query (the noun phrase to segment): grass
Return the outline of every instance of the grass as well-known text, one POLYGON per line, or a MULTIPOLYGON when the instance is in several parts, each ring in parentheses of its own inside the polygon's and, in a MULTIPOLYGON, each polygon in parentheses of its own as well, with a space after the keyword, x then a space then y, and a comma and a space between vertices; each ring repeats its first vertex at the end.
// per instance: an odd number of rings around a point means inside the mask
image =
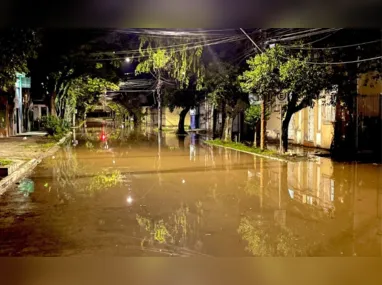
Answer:
POLYGON ((246 145, 242 143, 238 143, 226 141, 222 141, 222 140, 217 139, 215 140, 211 140, 205 141, 206 144, 220 146, 224 147, 228 147, 239 151, 243 151, 247 152, 264 156, 272 157, 276 158, 290 161, 294 161, 301 160, 301 158, 293 157, 289 155, 285 154, 281 154, 275 151, 271 150, 262 150, 259 148, 251 147, 246 145))
POLYGON ((12 160, 6 159, 0 159, 0 166, 7 166, 11 164, 12 164, 12 160))
POLYGON ((55 141, 49 141, 51 142, 41 143, 36 143, 23 146, 27 149, 34 149, 47 150, 55 146, 57 142, 55 141))

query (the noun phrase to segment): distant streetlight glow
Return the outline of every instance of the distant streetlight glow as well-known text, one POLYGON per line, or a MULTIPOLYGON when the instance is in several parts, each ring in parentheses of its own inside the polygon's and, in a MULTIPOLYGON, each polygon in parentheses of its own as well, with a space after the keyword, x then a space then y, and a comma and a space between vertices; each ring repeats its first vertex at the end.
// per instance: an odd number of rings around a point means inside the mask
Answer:
POLYGON ((125 60, 125 62, 129 63, 131 60, 129 57, 126 57, 125 60))
POLYGON ((128 204, 132 204, 133 200, 131 196, 128 196, 126 200, 128 204))

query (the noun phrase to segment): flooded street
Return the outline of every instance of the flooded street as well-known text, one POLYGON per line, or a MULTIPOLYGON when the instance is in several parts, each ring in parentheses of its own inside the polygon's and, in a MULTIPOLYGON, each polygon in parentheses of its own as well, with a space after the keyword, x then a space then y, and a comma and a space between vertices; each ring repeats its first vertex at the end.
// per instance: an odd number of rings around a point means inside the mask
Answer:
POLYGON ((181 140, 171 134, 164 134, 160 140, 154 135, 123 130, 104 129, 97 125, 76 131, 75 146, 70 143, 52 157, 45 159, 28 178, 0 197, 0 256, 60 256, 83 255, 144 256, 200 256, 223 257, 264 256, 382 256, 382 211, 381 166, 370 164, 340 164, 323 157, 305 162, 280 162, 230 150, 208 146, 194 135, 190 135, 181 140))

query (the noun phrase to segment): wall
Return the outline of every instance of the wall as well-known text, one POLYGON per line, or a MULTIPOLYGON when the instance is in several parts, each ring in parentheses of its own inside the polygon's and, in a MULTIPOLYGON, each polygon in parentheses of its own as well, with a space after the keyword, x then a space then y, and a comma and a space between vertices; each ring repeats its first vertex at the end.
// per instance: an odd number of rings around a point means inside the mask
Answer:
MULTIPOLYGON (((177 128, 179 120, 179 115, 182 109, 180 108, 175 108, 173 112, 170 112, 169 108, 163 108, 162 117, 162 126, 165 127, 169 128, 174 127, 172 128, 177 128)), ((152 126, 155 128, 157 127, 158 117, 157 112, 157 108, 150 108, 152 109, 148 109, 147 116, 148 120, 147 124, 149 125, 147 126, 152 126)), ((189 112, 188 112, 185 118, 185 128, 187 131, 189 124, 190 126, 190 117, 189 112)))
POLYGON ((358 94, 361 95, 380 95, 382 92, 382 80, 378 78, 378 73, 376 72, 369 72, 359 76, 358 83, 358 94))
MULTIPOLYGON (((318 147, 326 149, 330 149, 334 133, 333 123, 335 116, 335 107, 327 103, 329 100, 330 95, 322 93, 325 98, 317 100, 313 108, 306 108, 294 114, 290 122, 288 135, 290 142, 311 147, 318 147)), ((280 115, 278 110, 274 110, 271 114, 267 124, 267 136, 272 139, 279 138, 280 130, 280 115)))
MULTIPOLYGON (((165 114, 165 121, 163 121, 163 125, 166 127, 172 127, 177 128, 179 120, 179 115, 182 110, 181 108, 176 108, 172 111, 174 112, 170 112, 169 108, 167 108, 164 110, 165 114)), ((185 118, 185 123, 184 121, 186 131, 190 125, 190 113, 188 112, 185 118)))

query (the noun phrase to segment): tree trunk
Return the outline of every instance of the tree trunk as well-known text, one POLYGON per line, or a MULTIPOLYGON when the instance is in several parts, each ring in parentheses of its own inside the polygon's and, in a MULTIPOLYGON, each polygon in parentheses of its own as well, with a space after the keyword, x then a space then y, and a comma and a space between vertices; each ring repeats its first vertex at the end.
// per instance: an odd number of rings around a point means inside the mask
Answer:
POLYGON ((53 92, 52 93, 50 97, 50 112, 51 116, 57 116, 55 101, 57 96, 56 92, 55 91, 53 92))
POLYGON ((226 141, 232 141, 232 123, 233 119, 231 115, 229 114, 227 114, 224 125, 224 135, 223 140, 226 141))
POLYGON ((282 122, 282 148, 284 153, 288 151, 288 134, 289 124, 293 113, 288 110, 283 121, 282 122))
POLYGON ((224 140, 224 133, 226 125, 226 117, 227 119, 226 107, 225 103, 223 103, 222 108, 222 126, 220 132, 220 139, 224 140))
POLYGON ((133 117, 134 129, 138 130, 140 128, 141 122, 140 118, 134 113, 133 112, 133 117))
POLYGON ((187 134, 184 128, 184 124, 185 118, 190 109, 190 107, 183 108, 179 115, 179 119, 178 126, 177 134, 181 135, 186 134, 187 134))
POLYGON ((260 145, 260 149, 263 150, 265 149, 265 145, 266 127, 266 100, 265 95, 261 104, 261 128, 260 145))
POLYGON ((217 138, 216 137, 216 132, 217 116, 217 111, 214 107, 213 109, 213 116, 212 131, 213 139, 217 138))
POLYGON ((10 131, 10 112, 9 108, 10 109, 8 101, 8 97, 6 103, 5 107, 6 105, 5 116, 5 123, 6 137, 9 137, 10 131))

